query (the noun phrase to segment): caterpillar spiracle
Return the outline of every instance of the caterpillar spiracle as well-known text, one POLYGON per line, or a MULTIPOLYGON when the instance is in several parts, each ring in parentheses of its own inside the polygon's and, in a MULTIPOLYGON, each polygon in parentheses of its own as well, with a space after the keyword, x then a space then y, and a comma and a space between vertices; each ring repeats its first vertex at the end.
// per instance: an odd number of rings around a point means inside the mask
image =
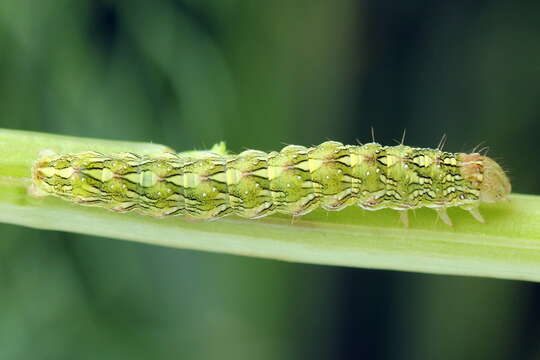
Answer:
POLYGON ((277 152, 248 150, 236 155, 221 155, 211 152, 201 152, 196 155, 165 153, 144 156, 131 153, 103 154, 91 151, 75 153, 45 155, 36 161, 32 170, 33 193, 56 196, 79 204, 98 206, 121 212, 133 210, 141 214, 159 217, 177 215, 206 219, 214 219, 233 214, 247 218, 258 218, 278 212, 299 217, 319 207, 332 212, 351 205, 356 205, 366 210, 389 208, 400 211, 402 223, 408 225, 407 210, 423 207, 434 208, 443 222, 452 225, 445 209, 457 206, 469 211, 477 220, 484 222, 477 206, 482 202, 494 202, 504 200, 511 190, 510 182, 501 167, 492 159, 478 153, 451 153, 436 149, 411 147, 403 145, 385 146, 375 143, 360 145, 346 145, 332 140, 313 147, 290 145, 277 152))

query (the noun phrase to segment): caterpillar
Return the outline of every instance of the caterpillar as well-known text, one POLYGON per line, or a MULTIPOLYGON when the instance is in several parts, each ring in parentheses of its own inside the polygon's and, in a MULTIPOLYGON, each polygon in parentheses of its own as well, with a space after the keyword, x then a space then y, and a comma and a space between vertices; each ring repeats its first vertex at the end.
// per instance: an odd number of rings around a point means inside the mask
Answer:
POLYGON ((32 169, 32 194, 51 195, 79 204, 98 206, 121 212, 133 210, 141 214, 159 217, 179 215, 203 219, 214 219, 233 214, 246 218, 258 218, 278 212, 299 217, 319 207, 332 212, 354 204, 366 210, 393 209, 400 211, 402 223, 408 227, 407 210, 423 207, 433 208, 444 223, 453 225, 445 209, 458 206, 468 211, 479 221, 484 221, 478 209, 479 204, 505 200, 512 188, 504 170, 492 159, 478 153, 451 153, 437 149, 409 147, 404 145, 384 146, 374 142, 361 145, 346 145, 332 140, 313 147, 290 145, 277 152, 268 153, 250 149, 237 155, 221 155, 211 152, 188 154, 161 153, 149 156, 130 153, 103 154, 92 151, 62 154, 46 154, 36 161, 32 169))

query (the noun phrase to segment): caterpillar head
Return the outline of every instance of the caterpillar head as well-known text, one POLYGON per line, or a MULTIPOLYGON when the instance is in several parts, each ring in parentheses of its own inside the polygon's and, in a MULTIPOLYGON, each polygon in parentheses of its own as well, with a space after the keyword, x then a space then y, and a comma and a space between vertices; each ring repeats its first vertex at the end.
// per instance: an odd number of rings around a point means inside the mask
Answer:
POLYGON ((491 158, 483 156, 483 175, 484 177, 481 189, 481 200, 485 202, 494 202, 504 200, 506 200, 507 196, 511 191, 511 185, 509 180, 503 169, 491 158))
POLYGON ((477 185, 480 190, 480 201, 489 203, 506 200, 507 196, 511 191, 511 185, 509 180, 504 171, 498 163, 489 157, 476 153, 472 154, 462 154, 461 158, 464 177, 477 185))

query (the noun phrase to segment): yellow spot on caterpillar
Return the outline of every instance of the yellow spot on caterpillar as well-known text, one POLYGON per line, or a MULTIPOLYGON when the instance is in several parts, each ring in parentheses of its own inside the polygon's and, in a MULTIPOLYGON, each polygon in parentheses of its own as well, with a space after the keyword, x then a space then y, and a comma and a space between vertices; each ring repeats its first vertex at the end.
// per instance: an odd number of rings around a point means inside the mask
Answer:
POLYGON ((63 178, 66 179, 72 176, 74 172, 74 169, 70 167, 63 169, 58 171, 57 175, 63 178))
POLYGON ((389 168, 398 163, 401 163, 402 158, 397 156, 389 155, 379 158, 379 161, 383 162, 389 168), (382 159, 385 159, 385 161, 382 161, 382 159))
POLYGON ((309 166, 309 162, 307 159, 296 164, 295 167, 296 168, 308 172, 306 171, 311 171, 309 166))
POLYGON ((140 183, 140 174, 136 173, 132 173, 134 174, 130 174, 123 176, 124 178, 133 183, 137 183, 136 184, 140 183))
POLYGON ((228 185, 232 185, 237 184, 240 180, 242 176, 242 175, 241 171, 238 170, 233 168, 229 168, 226 172, 226 182, 228 185))
POLYGON ((284 167, 280 166, 269 166, 268 169, 268 179, 271 180, 278 178, 283 172, 284 171, 284 167))
POLYGON ((347 161, 343 161, 344 164, 350 166, 350 167, 354 167, 359 164, 361 163, 363 158, 359 155, 351 153, 348 158, 344 158, 347 159, 348 159, 350 163, 348 165, 347 161))
POLYGON ((451 158, 445 158, 443 162, 443 163, 447 165, 451 165, 453 166, 457 165, 457 162, 455 158, 453 157, 451 158))
POLYGON ((43 167, 45 168, 40 168, 39 171, 42 175, 42 176, 47 177, 53 177, 56 173, 56 169, 52 167, 43 167))
POLYGON ((106 182, 112 179, 114 175, 112 171, 109 169, 106 168, 102 170, 101 176, 101 180, 102 182, 106 182))
POLYGON ((82 173, 96 180, 101 181, 101 178, 102 170, 98 169, 94 169, 90 170, 83 170, 82 173))
POLYGON ((268 175, 268 170, 265 168, 261 169, 259 169, 253 172, 253 175, 258 176, 264 178, 266 178, 268 175))
POLYGON ((226 172, 218 172, 220 173, 216 173, 216 174, 209 177, 212 181, 213 180, 224 183, 227 183, 227 176, 226 172))
POLYGON ((156 174, 154 172, 150 171, 145 171, 141 173, 140 182, 140 186, 145 187, 150 187, 154 186, 157 182, 158 178, 156 174))
POLYGON ((308 168, 311 173, 312 173, 319 169, 323 164, 323 160, 319 159, 309 159, 308 162, 308 168))
POLYGON ((189 173, 184 175, 184 181, 183 186, 186 188, 195 188, 201 183, 199 174, 189 173))

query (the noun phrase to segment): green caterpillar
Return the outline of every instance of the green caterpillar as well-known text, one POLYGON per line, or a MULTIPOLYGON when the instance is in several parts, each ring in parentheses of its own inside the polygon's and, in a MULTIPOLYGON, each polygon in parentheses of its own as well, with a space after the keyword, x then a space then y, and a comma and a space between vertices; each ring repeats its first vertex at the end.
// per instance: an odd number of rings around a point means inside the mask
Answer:
POLYGON ((141 214, 159 217, 177 215, 206 219, 214 219, 233 214, 247 218, 258 218, 278 212, 297 217, 308 213, 318 207, 334 211, 353 205, 369 210, 388 208, 399 210, 404 224, 408 225, 407 210, 422 207, 434 208, 444 223, 452 225, 445 208, 459 206, 469 211, 478 220, 484 222, 478 210, 479 203, 504 200, 511 190, 510 182, 501 167, 492 159, 477 153, 448 153, 439 149, 417 148, 402 145, 384 146, 374 143, 359 145, 344 145, 338 142, 330 141, 314 147, 290 145, 277 152, 266 153, 261 151, 249 150, 236 155, 220 155, 210 152, 202 152, 195 155, 166 153, 144 156, 129 153, 103 154, 90 151, 73 154, 48 154, 37 160, 32 170, 33 194, 52 195, 77 203, 104 207, 116 211, 135 211, 141 214))

